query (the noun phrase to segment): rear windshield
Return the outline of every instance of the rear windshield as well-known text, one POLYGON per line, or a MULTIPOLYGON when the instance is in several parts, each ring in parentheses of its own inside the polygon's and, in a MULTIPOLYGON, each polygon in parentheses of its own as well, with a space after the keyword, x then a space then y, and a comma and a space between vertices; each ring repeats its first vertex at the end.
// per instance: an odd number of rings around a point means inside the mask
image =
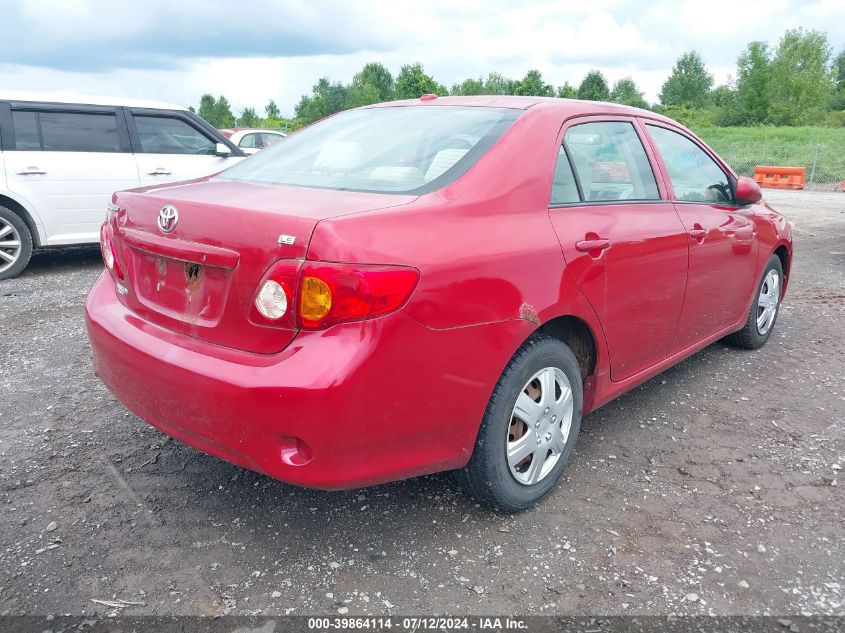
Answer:
POLYGON ((295 134, 222 172, 217 177, 226 179, 334 189, 389 193, 426 193, 450 183, 467 171, 497 140, 522 111, 514 109, 440 106, 406 106, 362 109, 343 112, 313 125, 295 134))

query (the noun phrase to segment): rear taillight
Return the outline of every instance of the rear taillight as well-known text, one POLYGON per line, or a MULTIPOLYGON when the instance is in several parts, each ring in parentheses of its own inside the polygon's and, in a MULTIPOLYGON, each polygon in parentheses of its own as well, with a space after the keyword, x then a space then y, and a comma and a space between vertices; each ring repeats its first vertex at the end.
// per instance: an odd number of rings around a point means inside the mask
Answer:
POLYGON ((402 307, 408 299, 419 281, 419 272, 414 268, 398 266, 326 263, 296 260, 278 262, 264 277, 258 287, 251 308, 250 318, 253 323, 280 328, 324 329, 339 323, 369 319, 388 314, 402 307))
POLYGON ((122 281, 124 278, 117 256, 116 250, 111 235, 111 230, 107 222, 101 226, 100 239, 101 254, 106 267, 117 279, 122 281))
POLYGON ((289 300, 284 285, 273 279, 269 279, 263 283, 255 300, 255 305, 258 311, 266 318, 274 321, 284 317, 287 313, 289 304, 289 300))
POLYGON ((305 329, 322 329, 341 322, 361 320, 382 316, 399 309, 408 299, 418 283, 420 273, 414 268, 395 266, 306 262, 300 273, 299 289, 297 305, 300 326, 305 329))
POLYGON ((293 307, 296 294, 296 285, 302 260, 284 260, 275 264, 265 275, 257 289, 250 310, 250 320, 254 323, 261 325, 284 329, 296 329, 296 315, 293 307))

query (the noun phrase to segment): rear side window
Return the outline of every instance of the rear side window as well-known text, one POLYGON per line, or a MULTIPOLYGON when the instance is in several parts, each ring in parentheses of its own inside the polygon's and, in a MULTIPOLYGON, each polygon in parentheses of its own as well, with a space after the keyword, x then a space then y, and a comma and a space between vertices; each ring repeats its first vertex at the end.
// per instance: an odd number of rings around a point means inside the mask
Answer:
POLYGON ((653 125, 646 125, 664 162, 673 187, 676 200, 683 201, 733 202, 734 198, 730 180, 726 174, 705 151, 685 136, 665 128, 653 125))
POLYGON ((286 137, 276 134, 262 133, 263 147, 268 147, 281 140, 286 137))
POLYGON ((15 148, 22 150, 63 151, 76 152, 120 152, 120 141, 115 113, 84 113, 45 111, 36 112, 28 111, 13 111, 12 115, 15 134, 15 148))
POLYGON ((134 119, 140 139, 141 146, 143 153, 173 154, 214 155, 216 150, 216 144, 198 130, 181 119, 169 117, 134 115, 134 119))
POLYGON ((551 200, 551 204, 557 204, 576 203, 580 201, 580 198, 571 165, 562 145, 559 150, 553 178, 553 182, 551 200))
POLYGON ((38 128, 37 113, 32 111, 23 111, 13 110, 12 117, 15 141, 15 148, 19 150, 41 150, 41 143, 38 128))
POLYGON ((573 126, 566 132, 564 142, 571 158, 585 201, 650 200, 656 200, 660 197, 655 177, 642 144, 632 123, 623 121, 585 123, 573 126))

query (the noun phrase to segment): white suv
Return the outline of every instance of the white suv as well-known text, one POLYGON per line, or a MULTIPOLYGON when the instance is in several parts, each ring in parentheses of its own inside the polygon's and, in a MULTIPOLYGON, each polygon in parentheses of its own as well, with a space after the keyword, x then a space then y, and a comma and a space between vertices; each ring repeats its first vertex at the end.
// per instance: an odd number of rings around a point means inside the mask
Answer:
POLYGON ((240 148, 195 114, 181 107, 167 104, 114 98, 69 98, 0 92, 0 280, 20 274, 28 263, 33 248, 99 242, 99 228, 112 193, 119 190, 191 179, 213 174, 242 159, 244 154, 240 148))

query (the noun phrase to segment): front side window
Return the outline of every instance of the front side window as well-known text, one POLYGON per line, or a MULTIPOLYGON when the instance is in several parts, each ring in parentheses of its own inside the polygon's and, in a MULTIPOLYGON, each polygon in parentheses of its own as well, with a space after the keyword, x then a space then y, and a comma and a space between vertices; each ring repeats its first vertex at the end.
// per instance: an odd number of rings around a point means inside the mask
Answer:
POLYGON ((170 154, 208 155, 214 155, 216 151, 216 144, 198 130, 181 119, 170 117, 136 115, 134 117, 143 153, 170 154))
POLYGON ((259 147, 259 135, 256 133, 251 133, 245 135, 238 144, 240 148, 254 149, 259 147))
POLYGON ((435 106, 398 106, 345 111, 319 122, 219 174, 220 178, 311 187, 391 193, 422 193, 448 184, 467 171, 505 131, 522 111, 502 108, 435 106))
POLYGON ((15 148, 21 150, 65 151, 72 152, 120 152, 120 141, 115 113, 83 113, 48 111, 13 111, 12 115, 15 134, 15 148))
POLYGON ((632 123, 623 121, 585 123, 572 126, 566 133, 564 142, 571 158, 585 201, 656 200, 660 197, 656 181, 645 151, 632 123))
POLYGON ((662 157, 672 184, 676 200, 683 201, 698 201, 732 203, 734 198, 729 178, 713 159, 696 144, 683 135, 659 126, 647 125, 648 130, 662 157))

